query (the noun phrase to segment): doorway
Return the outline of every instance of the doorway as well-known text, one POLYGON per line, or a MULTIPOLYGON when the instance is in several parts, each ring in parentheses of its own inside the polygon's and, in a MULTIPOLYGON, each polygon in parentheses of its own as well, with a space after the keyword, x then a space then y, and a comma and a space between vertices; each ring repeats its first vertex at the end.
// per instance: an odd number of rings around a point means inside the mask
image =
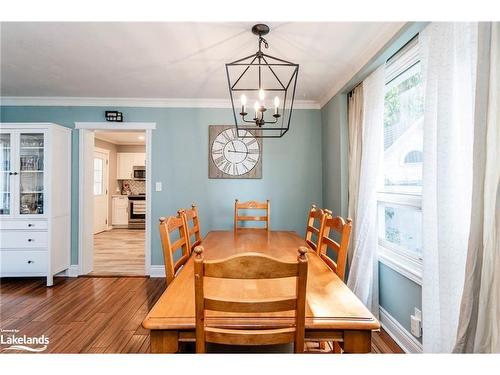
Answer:
POLYGON ((80 129, 80 202, 79 245, 79 275, 129 276, 144 276, 150 274, 150 261, 151 257, 149 220, 151 209, 149 199, 151 188, 150 178, 151 164, 151 133, 156 124, 140 123, 137 130, 123 123, 118 127, 113 124, 106 123, 100 127, 100 123, 77 123, 77 129, 80 129), (85 204, 91 200, 92 204, 85 204))

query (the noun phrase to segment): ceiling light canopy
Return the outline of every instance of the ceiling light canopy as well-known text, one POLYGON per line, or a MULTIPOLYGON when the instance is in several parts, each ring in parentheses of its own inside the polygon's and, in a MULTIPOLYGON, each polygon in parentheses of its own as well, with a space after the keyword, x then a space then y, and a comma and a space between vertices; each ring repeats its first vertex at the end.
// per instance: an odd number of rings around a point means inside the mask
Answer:
POLYGON ((254 137, 259 138, 280 138, 289 130, 297 80, 299 65, 285 60, 268 55, 262 52, 262 43, 266 49, 270 46, 263 36, 268 34, 270 30, 266 24, 257 24, 252 27, 252 32, 258 36, 258 51, 251 55, 226 64, 226 70, 236 129, 240 138, 254 137), (243 131, 251 131, 252 135, 243 131))

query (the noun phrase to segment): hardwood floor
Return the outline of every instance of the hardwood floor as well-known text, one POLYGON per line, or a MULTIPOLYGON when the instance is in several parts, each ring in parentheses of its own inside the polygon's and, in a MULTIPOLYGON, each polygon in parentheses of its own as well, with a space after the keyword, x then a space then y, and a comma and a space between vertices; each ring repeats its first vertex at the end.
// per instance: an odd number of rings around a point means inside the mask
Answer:
POLYGON ((94 266, 93 271, 88 275, 99 276, 129 276, 136 275, 145 276, 145 230, 121 229, 112 229, 112 230, 99 233, 94 236, 94 266))
MULTIPOLYGON (((164 278, 128 277, 83 277, 79 278, 55 278, 54 287, 46 288, 44 279, 0 279, 0 330, 19 330, 16 335, 38 336, 45 335, 50 339, 46 353, 149 353, 149 331, 142 328, 141 323, 145 316, 164 290, 166 285, 164 278)), ((374 333, 372 344, 372 353, 401 353, 401 350, 386 332, 374 333)), ((193 352, 194 345, 186 345, 184 352, 193 352)), ((5 345, 1 345, 0 352, 5 352, 5 345)))

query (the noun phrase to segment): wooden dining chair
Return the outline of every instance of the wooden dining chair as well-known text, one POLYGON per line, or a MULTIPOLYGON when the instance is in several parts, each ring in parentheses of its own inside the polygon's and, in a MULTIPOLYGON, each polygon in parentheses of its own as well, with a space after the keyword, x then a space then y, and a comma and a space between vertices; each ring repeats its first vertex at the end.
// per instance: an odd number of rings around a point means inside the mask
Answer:
POLYGON ((235 199, 234 216, 234 230, 237 231, 237 229, 246 228, 239 226, 239 222, 246 221, 265 222, 265 227, 261 229, 269 230, 270 226, 270 201, 262 202, 253 201, 243 202, 240 203, 238 199, 235 199), (266 216, 247 216, 239 215, 239 210, 266 210, 266 216))
POLYGON ((320 239, 326 217, 324 212, 322 209, 318 209, 313 203, 309 212, 307 221, 305 241, 313 250, 317 251, 319 239, 320 239), (313 234, 316 238, 316 241, 313 240, 313 234))
POLYGON ((200 245, 202 241, 201 233, 200 231, 199 216, 197 208, 195 204, 192 204, 191 209, 186 210, 182 209, 178 211, 178 212, 183 218, 187 233, 189 251, 192 252, 196 246, 200 245))
MULTIPOLYGON (((337 275, 344 282, 347 259, 347 255, 352 225, 352 219, 345 220, 339 216, 333 217, 332 211, 324 208, 324 214, 322 227, 318 240, 317 253, 321 258, 337 275), (340 234, 340 244, 330 237, 330 234, 332 229, 340 234), (329 257, 328 252, 328 248, 336 253, 336 261, 329 257)), ((330 342, 313 340, 307 344, 317 343, 317 347, 307 347, 307 353, 342 353, 342 346, 337 342, 330 342)))
POLYGON ((186 263, 190 256, 189 245, 186 227, 182 216, 179 213, 177 216, 161 217, 159 226, 160 236, 163 250, 167 287, 175 277, 178 270, 186 263), (172 242, 171 233, 177 230, 180 237, 176 240, 172 242), (175 262, 174 253, 181 248, 181 257, 175 262))
POLYGON ((352 225, 352 220, 348 218, 345 220, 339 216, 333 218, 332 211, 325 209, 325 219, 322 233, 318 243, 318 253, 322 259, 337 275, 344 282, 348 250, 352 225), (340 234, 340 244, 331 238, 330 235, 331 230, 332 230, 340 234), (329 257, 328 253, 328 249, 330 249, 336 253, 336 261, 329 257))
POLYGON ((206 352, 206 343, 249 346, 294 343, 294 353, 302 353, 304 349, 305 323, 305 308, 308 262, 306 254, 308 250, 306 247, 298 247, 299 254, 296 262, 284 262, 261 253, 246 253, 238 254, 222 260, 208 261, 203 260, 203 246, 198 246, 194 249, 195 255, 194 266, 196 332, 196 353, 202 353, 206 352), (295 285, 295 293, 281 298, 273 298, 268 295, 256 300, 229 300, 225 298, 217 299, 211 293, 208 298, 204 289, 204 277, 223 279, 246 279, 250 281, 259 279, 296 278, 295 285), (213 311, 240 313, 268 313, 284 311, 295 311, 295 324, 284 328, 258 329, 221 328, 207 323, 204 313, 208 310, 213 311))

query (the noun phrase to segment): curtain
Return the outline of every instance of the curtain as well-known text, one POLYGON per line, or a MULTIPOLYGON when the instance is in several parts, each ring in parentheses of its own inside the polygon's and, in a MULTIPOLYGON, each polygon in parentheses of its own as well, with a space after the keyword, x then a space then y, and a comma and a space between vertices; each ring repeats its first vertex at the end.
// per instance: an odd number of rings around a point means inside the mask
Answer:
POLYGON ((378 265, 377 248, 378 244, 377 219, 377 201, 376 190, 381 158, 382 159, 385 67, 381 66, 363 81, 363 101, 361 139, 361 157, 360 161, 358 191, 355 207, 353 226, 352 249, 352 258, 347 285, 372 312, 376 316, 378 316, 378 265))
POLYGON ((422 197, 423 273, 422 296, 423 322, 423 352, 451 352, 455 343, 462 290, 464 280, 471 207, 472 179, 472 146, 474 123, 474 101, 477 54, 477 23, 431 23, 420 34, 423 79, 425 84, 425 94, 423 135, 423 166, 422 197))
MULTIPOLYGON (((358 194, 358 190, 360 170, 362 143, 363 111, 363 84, 361 83, 352 90, 348 98, 348 135, 349 139, 348 164, 349 177, 348 194, 348 217, 355 221, 355 213, 358 194)), ((352 255, 353 243, 351 240, 349 248, 349 254, 352 255)), ((351 263, 351 256, 349 256, 348 259, 349 267, 351 263)), ((354 230, 351 235, 354 239, 355 234, 354 230)))
POLYGON ((462 353, 470 352, 489 353, 500 353, 500 179, 500 23, 481 23, 479 27, 478 41, 479 45, 477 78, 473 168, 474 180, 471 221, 464 289, 460 311, 460 317, 456 344, 453 352, 462 353))

